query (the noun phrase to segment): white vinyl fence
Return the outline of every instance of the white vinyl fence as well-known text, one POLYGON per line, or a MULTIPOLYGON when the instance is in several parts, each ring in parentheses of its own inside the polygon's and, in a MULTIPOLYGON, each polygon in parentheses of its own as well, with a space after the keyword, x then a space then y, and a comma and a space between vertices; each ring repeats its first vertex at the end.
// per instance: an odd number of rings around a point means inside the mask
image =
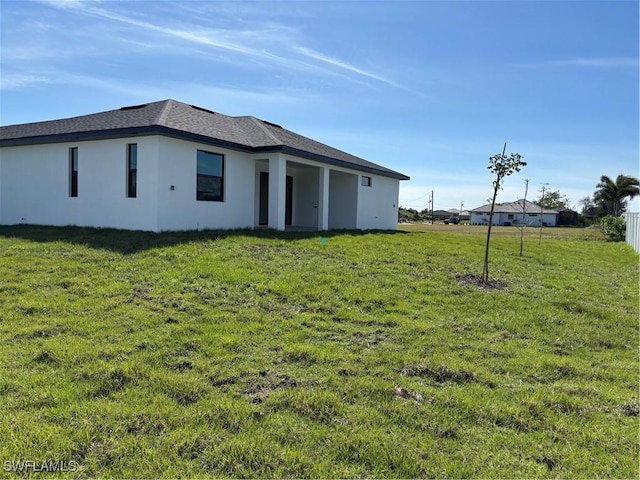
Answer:
POLYGON ((640 213, 625 213, 626 227, 626 232, 625 236, 626 242, 634 248, 636 252, 640 253, 640 213))

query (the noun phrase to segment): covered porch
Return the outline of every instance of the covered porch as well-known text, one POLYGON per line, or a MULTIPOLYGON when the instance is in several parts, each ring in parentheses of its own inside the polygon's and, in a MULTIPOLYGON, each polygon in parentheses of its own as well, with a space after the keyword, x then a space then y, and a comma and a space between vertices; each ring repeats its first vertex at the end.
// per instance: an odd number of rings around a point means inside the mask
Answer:
POLYGON ((328 166, 305 160, 286 158, 283 154, 277 153, 265 158, 255 159, 254 220, 254 228, 269 228, 277 230, 298 231, 308 231, 338 229, 355 229, 357 224, 357 211, 359 174, 333 169, 328 166))

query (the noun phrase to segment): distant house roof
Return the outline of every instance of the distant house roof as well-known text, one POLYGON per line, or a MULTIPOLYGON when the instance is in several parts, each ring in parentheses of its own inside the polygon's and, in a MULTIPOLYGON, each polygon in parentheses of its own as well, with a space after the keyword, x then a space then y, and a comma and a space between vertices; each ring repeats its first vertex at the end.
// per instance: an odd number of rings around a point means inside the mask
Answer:
POLYGON ((452 214, 449 211, 445 210, 435 210, 432 212, 434 216, 439 216, 448 217, 452 214))
POLYGON ((464 210, 460 211, 459 209, 452 208, 454 209, 451 209, 447 210, 447 212, 453 215, 469 216, 469 212, 468 210, 464 210))
POLYGON ((288 130, 278 125, 250 116, 233 117, 217 113, 203 108, 169 99, 162 101, 127 107, 109 111, 64 119, 0 127, 0 146, 14 146, 91 140, 156 134, 194 141, 252 153, 267 152, 280 152, 337 166, 345 167, 407 181, 408 176, 321 143, 288 130))
MULTIPOLYGON (((546 214, 553 214, 557 215, 558 211, 551 209, 542 208, 538 205, 526 200, 521 199, 514 202, 495 204, 494 213, 520 214, 523 213, 523 201, 525 206, 525 213, 530 213, 537 214, 541 213, 546 214)), ((470 210, 470 213, 490 213, 491 209, 491 204, 487 204, 480 207, 470 210)))

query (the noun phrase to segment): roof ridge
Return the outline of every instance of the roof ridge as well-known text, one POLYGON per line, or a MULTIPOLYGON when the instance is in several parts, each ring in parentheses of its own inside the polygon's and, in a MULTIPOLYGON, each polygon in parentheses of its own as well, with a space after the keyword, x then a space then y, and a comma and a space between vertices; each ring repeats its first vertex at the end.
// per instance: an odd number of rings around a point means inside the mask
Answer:
POLYGON ((160 103, 164 103, 164 104, 158 115, 155 120, 156 124, 159 125, 164 125, 169 114, 170 110, 170 108, 175 101, 171 99, 167 99, 160 103))
POLYGON ((262 131, 266 133, 266 135, 274 141, 276 145, 282 145, 285 143, 280 139, 274 134, 271 131, 265 124, 264 122, 256 117, 252 116, 247 116, 253 121, 257 124, 262 131))

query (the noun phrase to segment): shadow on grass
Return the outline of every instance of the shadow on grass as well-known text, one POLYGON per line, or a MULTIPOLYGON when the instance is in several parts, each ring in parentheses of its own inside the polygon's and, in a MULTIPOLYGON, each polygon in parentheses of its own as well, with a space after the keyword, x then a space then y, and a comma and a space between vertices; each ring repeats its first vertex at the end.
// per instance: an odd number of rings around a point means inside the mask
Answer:
POLYGON ((321 231, 289 231, 285 232, 266 229, 209 230, 195 231, 165 232, 160 233, 102 228, 67 226, 61 227, 19 224, 11 226, 0 226, 0 238, 18 238, 34 242, 48 243, 53 242, 62 242, 85 245, 91 248, 111 251, 123 254, 130 254, 154 248, 171 246, 199 241, 216 240, 233 237, 247 237, 295 241, 312 238, 328 238, 340 236, 363 236, 371 233, 384 234, 406 234, 410 232, 390 230, 343 230, 321 231))

